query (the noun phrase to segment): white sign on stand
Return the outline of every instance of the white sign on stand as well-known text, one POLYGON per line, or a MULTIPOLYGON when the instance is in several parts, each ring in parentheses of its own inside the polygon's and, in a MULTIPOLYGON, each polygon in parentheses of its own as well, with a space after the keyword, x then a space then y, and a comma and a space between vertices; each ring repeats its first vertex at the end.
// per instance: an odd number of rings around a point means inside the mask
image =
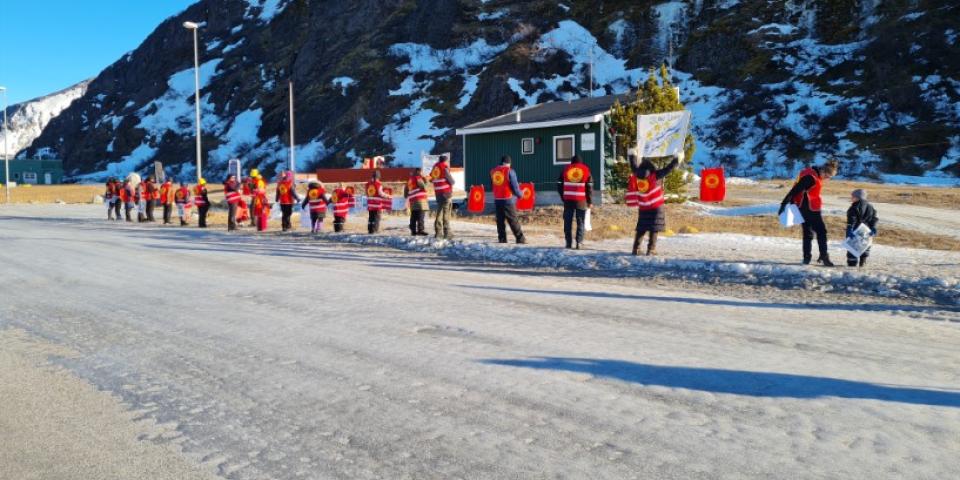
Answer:
POLYGON ((688 110, 658 114, 639 115, 637 121, 637 152, 641 158, 674 156, 683 151, 684 142, 688 132, 691 115, 688 110))
POLYGON ((430 155, 425 152, 421 152, 421 174, 425 177, 429 177, 432 168, 439 160, 440 156, 445 156, 448 160, 448 164, 451 160, 451 155, 449 152, 437 155, 430 155))

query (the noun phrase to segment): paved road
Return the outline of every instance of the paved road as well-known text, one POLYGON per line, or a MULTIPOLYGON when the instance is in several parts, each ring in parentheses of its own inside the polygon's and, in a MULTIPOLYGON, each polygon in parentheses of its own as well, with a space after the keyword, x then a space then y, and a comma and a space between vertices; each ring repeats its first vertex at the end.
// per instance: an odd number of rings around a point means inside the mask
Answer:
MULTIPOLYGON (((228 478, 954 478, 960 474, 960 326, 922 310, 863 310, 839 304, 805 305, 721 297, 645 286, 642 281, 614 282, 489 265, 459 264, 433 257, 293 237, 229 235, 222 232, 111 225, 97 219, 100 208, 9 207, 0 210, 0 261, 4 266, 0 328, 47 346, 51 361, 160 427, 142 441, 177 449, 180 460, 228 478), (68 219, 28 218, 55 213, 68 219)), ((70 471, 49 457, 30 468, 70 471)), ((0 408, 0 426, 18 421, 0 408)), ((70 399, 49 395, 61 410, 70 399)), ((69 478, 41 472, 36 478, 69 478)), ((89 415, 76 405, 76 417, 89 415)))

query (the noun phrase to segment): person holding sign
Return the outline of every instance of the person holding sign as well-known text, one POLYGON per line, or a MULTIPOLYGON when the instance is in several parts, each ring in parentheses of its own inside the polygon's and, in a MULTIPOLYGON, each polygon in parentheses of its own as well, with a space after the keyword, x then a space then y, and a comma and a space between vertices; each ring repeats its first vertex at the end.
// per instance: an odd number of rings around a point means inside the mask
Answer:
POLYGON ((636 202, 639 210, 635 236, 631 253, 638 256, 641 243, 644 235, 648 235, 646 256, 655 256, 658 234, 666 229, 666 223, 665 212, 663 207, 665 200, 662 180, 677 167, 685 154, 680 150, 666 167, 659 169, 647 158, 637 158, 636 154, 631 152, 628 156, 636 181, 636 202))
POLYGON ((410 213, 410 220, 409 227, 412 236, 426 236, 425 225, 425 215, 427 210, 429 210, 426 182, 419 170, 414 169, 410 171, 410 175, 404 189, 404 195, 409 203, 410 213))
POLYGON ((239 205, 241 198, 241 187, 234 174, 229 174, 223 184, 224 194, 228 209, 228 231, 233 231, 237 229, 237 217, 239 205))
POLYGON ((782 201, 778 214, 782 214, 790 202, 798 207, 804 221, 802 225, 802 239, 803 265, 811 264, 812 256, 812 240, 816 234, 819 251, 819 257, 817 261, 827 267, 835 266, 829 258, 827 232, 821 211, 823 203, 821 193, 824 182, 836 174, 838 167, 837 160, 831 160, 820 166, 808 167, 800 172, 798 179, 782 201))
POLYGON ((564 224, 565 248, 573 248, 573 238, 572 225, 575 217, 576 221, 576 249, 580 249, 584 239, 586 213, 588 209, 592 208, 592 201, 593 181, 589 167, 584 163, 579 155, 574 155, 569 163, 562 172, 557 184, 558 191, 564 204, 563 220, 564 224))
MULTIPOLYGON (((863 224, 869 229, 869 237, 874 237, 877 233, 876 225, 878 221, 876 210, 867 200, 867 192, 862 189, 856 189, 851 194, 851 199, 852 203, 847 212, 847 221, 846 234, 848 238, 853 237, 863 224)), ((868 242, 866 248, 858 257, 848 251, 847 256, 847 266, 863 268, 870 253, 870 247, 868 242)))
POLYGON ((512 158, 508 155, 504 155, 501 159, 500 165, 492 169, 490 173, 494 198, 496 223, 499 243, 507 243, 506 225, 508 224, 518 244, 525 244, 526 240, 517 218, 517 212, 515 204, 516 198, 522 195, 515 171, 511 169, 512 158))

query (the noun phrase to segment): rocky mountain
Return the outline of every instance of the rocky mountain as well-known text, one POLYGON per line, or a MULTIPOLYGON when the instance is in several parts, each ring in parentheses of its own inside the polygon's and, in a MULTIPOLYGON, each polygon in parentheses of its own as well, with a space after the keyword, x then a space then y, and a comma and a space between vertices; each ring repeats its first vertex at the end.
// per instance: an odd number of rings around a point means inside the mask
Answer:
POLYGON ((23 150, 30 146, 33 141, 39 136, 53 118, 57 116, 85 93, 89 79, 65 89, 43 97, 12 105, 7 109, 8 125, 8 135, 7 146, 10 157, 14 158, 23 150))
POLYGON ((425 0, 203 0, 164 22, 137 48, 97 75, 83 96, 52 121, 30 148, 30 154, 46 148, 64 157, 67 171, 83 180, 124 173, 161 159, 174 175, 194 175, 192 35, 181 26, 184 19, 200 22, 204 162, 213 172, 222 172, 231 157, 270 172, 287 160, 287 83, 293 81, 296 103, 297 158, 301 168, 353 165, 360 157, 384 153, 392 164, 417 163, 421 152, 452 151, 458 161, 460 144, 454 128, 534 103, 584 97, 593 94, 626 92, 662 61, 670 65, 687 107, 693 112, 698 145, 695 164, 722 164, 739 175, 791 175, 804 163, 837 156, 849 176, 885 172, 956 176, 960 169, 960 5, 953 0, 600 0, 589 1, 425 0))

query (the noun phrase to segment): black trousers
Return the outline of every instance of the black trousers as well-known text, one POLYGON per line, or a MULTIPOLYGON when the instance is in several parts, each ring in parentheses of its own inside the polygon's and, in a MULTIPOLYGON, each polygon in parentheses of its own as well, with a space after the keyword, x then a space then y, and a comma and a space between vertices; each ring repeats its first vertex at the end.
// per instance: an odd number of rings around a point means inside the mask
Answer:
POLYGON ((206 219, 208 211, 210 207, 209 205, 201 205, 197 207, 198 211, 198 224, 199 228, 206 228, 207 226, 206 219))
POLYGON ((410 226, 411 235, 418 235, 420 234, 425 235, 425 216, 426 212, 423 210, 411 210, 409 228, 410 226))
POLYGON ((293 204, 281 204, 282 222, 282 231, 287 231, 292 228, 291 219, 293 208, 293 204))
POLYGON ((115 214, 115 219, 119 221, 120 219, 121 221, 121 203, 122 203, 119 199, 115 199, 113 206, 113 207, 115 214))
POLYGON ((311 231, 316 232, 320 231, 320 227, 325 217, 325 212, 310 212, 311 224, 311 231))
POLYGON ((368 233, 371 234, 378 233, 380 229, 381 211, 369 211, 368 222, 368 233))
POLYGON ((163 223, 165 224, 169 224, 171 223, 172 211, 173 206, 170 204, 164 204, 163 207, 163 223))
POLYGON ((132 222, 132 218, 131 213, 133 209, 133 204, 129 203, 125 203, 124 205, 125 213, 125 220, 128 222, 132 222))
POLYGON ((572 227, 575 218, 576 223, 576 243, 579 244, 583 243, 585 233, 584 228, 586 210, 577 209, 577 202, 564 202, 563 220, 564 222, 564 232, 566 247, 568 248, 572 247, 573 235, 572 227))
POLYGON ((237 222, 236 220, 237 216, 238 204, 234 203, 228 203, 228 231, 237 230, 237 222))
POLYGON ((495 216, 499 243, 507 243, 507 235, 506 228, 508 224, 517 242, 522 242, 524 239, 524 234, 517 218, 517 211, 514 203, 499 201, 495 203, 495 216))
POLYGON ((145 201, 146 205, 145 209, 146 211, 146 221, 151 222, 155 222, 154 213, 154 202, 151 200, 145 201))
POLYGON ((812 258, 812 240, 816 237, 820 256, 825 258, 829 256, 827 241, 827 234, 826 227, 821 212, 805 211, 801 211, 804 222, 802 225, 803 253, 804 259, 808 259, 812 258))
POLYGON ((866 261, 870 254, 870 248, 868 248, 858 257, 857 257, 847 251, 846 257, 848 266, 864 266, 866 263, 866 261))
POLYGON ((346 221, 346 217, 334 216, 334 224, 333 222, 335 232, 342 232, 346 221))

